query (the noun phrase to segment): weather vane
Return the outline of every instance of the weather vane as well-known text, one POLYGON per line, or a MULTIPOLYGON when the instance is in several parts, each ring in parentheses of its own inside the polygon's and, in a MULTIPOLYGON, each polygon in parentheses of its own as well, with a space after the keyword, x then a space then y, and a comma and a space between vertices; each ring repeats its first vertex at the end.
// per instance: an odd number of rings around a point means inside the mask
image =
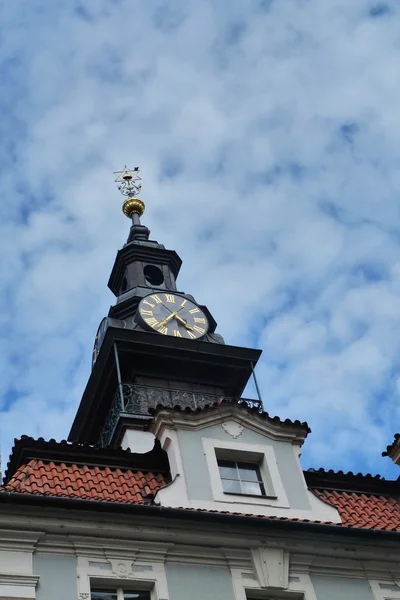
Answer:
POLYGON ((126 199, 123 204, 122 210, 126 216, 133 219, 135 215, 141 216, 144 212, 145 206, 144 202, 136 196, 140 193, 142 187, 140 183, 141 179, 139 175, 139 167, 135 167, 132 171, 126 165, 122 171, 113 172, 116 177, 115 182, 120 185, 117 186, 122 195, 126 197, 126 199))

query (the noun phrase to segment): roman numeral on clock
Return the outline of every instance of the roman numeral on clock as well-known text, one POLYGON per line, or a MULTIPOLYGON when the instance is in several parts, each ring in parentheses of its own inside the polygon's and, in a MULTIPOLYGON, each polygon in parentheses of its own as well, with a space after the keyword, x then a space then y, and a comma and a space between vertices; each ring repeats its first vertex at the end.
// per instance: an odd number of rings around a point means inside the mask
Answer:
POLYGON ((148 300, 143 300, 143 304, 145 304, 151 307, 152 308, 154 308, 155 304, 150 303, 148 300))
POLYGON ((175 299, 174 295, 170 294, 165 294, 166 300, 166 301, 171 303, 175 303, 175 299))
POLYGON ((196 318, 195 316, 194 321, 196 323, 200 323, 205 324, 206 322, 205 318, 196 318))
POLYGON ((189 310, 189 313, 193 314, 199 312, 200 312, 199 308, 196 307, 196 308, 189 310))
POLYGON ((199 333, 203 335, 205 333, 205 329, 197 326, 196 324, 194 327, 193 325, 193 329, 199 333))
POLYGON ((158 323, 158 321, 153 317, 149 318, 146 318, 144 319, 147 324, 153 327, 157 325, 158 323))
POLYGON ((166 335, 167 333, 168 335, 168 328, 164 326, 162 326, 158 328, 158 332, 166 335))
POLYGON ((154 311, 150 310, 141 309, 141 314, 144 315, 153 316, 153 312, 154 311))

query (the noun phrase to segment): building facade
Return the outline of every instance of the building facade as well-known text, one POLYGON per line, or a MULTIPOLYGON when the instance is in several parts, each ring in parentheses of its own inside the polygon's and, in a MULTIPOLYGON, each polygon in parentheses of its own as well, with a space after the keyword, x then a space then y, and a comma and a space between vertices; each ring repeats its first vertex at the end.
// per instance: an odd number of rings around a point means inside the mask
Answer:
MULTIPOLYGON (((139 198, 139 170, 123 169, 116 177, 125 199, 123 209, 132 222, 127 243, 118 253, 108 283, 117 300, 101 323, 95 339, 92 370, 67 441, 35 439, 23 436, 15 442, 0 491, 0 598, 51 600, 218 600, 391 600, 400 599, 400 483, 366 475, 318 470, 303 471, 300 461, 301 448, 310 432, 307 423, 269 417, 260 400, 241 397, 260 355, 260 350, 229 346, 216 331, 217 325, 210 310, 179 289, 177 282, 181 261, 177 253, 150 239, 148 230, 140 221, 145 206, 139 198)), ((398 463, 400 459, 399 435, 384 453, 398 463)))

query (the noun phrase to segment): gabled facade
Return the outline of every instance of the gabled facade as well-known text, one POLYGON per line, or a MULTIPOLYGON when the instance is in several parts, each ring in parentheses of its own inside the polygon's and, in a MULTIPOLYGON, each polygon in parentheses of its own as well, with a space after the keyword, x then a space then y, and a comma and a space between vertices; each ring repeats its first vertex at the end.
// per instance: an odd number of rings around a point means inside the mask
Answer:
MULTIPOLYGON (((116 175, 126 199, 122 210, 133 220, 127 243, 118 253, 108 285, 118 298, 99 328, 94 345, 93 366, 67 442, 23 437, 15 442, 0 493, 0 598, 51 600, 203 600, 281 600, 400 600, 400 482, 369 476, 311 470, 303 472, 300 462, 301 447, 310 433, 307 423, 269 416, 259 399, 241 398, 261 351, 229 346, 216 331, 217 325, 209 309, 178 288, 177 279, 181 263, 176 253, 149 239, 149 230, 139 222, 145 206, 138 196, 138 170, 125 169, 116 175)), ((397 439, 386 451, 397 462, 399 453, 397 439)))

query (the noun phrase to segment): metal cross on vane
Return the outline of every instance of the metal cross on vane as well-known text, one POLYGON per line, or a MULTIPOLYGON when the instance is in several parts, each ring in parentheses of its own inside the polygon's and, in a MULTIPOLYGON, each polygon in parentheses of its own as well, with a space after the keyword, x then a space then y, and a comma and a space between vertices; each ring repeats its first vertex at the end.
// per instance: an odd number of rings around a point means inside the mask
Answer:
POLYGON ((122 195, 129 197, 133 197, 139 194, 142 186, 135 182, 141 181, 141 177, 139 175, 139 167, 135 167, 133 170, 129 169, 125 165, 124 169, 118 172, 113 172, 116 176, 115 182, 120 184, 118 188, 122 195))

